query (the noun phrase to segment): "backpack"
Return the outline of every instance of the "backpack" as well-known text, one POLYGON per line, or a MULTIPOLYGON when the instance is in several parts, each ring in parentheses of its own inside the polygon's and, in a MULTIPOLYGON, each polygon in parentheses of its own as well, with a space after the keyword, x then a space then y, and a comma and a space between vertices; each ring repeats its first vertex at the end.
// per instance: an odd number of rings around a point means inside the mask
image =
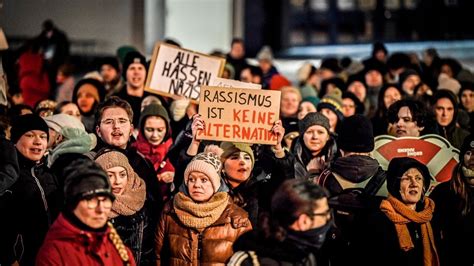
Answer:
MULTIPOLYGON (((326 168, 316 180, 317 183, 324 187, 328 177, 332 175, 343 189, 339 194, 332 196, 328 199, 329 206, 333 209, 333 213, 335 226, 330 232, 326 239, 330 239, 329 243, 324 244, 333 247, 328 249, 343 250, 349 254, 357 251, 354 247, 354 242, 358 241, 362 236, 363 239, 364 230, 367 219, 371 213, 378 209, 385 189, 384 185, 386 181, 386 174, 380 166, 376 173, 370 178, 360 183, 353 183, 343 178, 339 175, 326 168)), ((335 254, 328 254, 333 265, 345 265, 351 261, 347 261, 351 256, 343 258, 335 254)))

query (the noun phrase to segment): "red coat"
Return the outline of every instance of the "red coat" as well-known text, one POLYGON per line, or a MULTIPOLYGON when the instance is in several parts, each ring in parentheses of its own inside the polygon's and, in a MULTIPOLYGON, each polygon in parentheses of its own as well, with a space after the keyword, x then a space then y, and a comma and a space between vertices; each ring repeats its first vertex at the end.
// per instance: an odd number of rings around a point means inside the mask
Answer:
POLYGON ((20 56, 18 62, 18 68, 19 86, 22 92, 23 99, 25 104, 30 106, 34 108, 36 103, 41 100, 48 99, 50 87, 48 76, 47 72, 44 69, 44 60, 42 54, 37 54, 30 52, 26 52, 20 56))
MULTIPOLYGON (((67 220, 61 214, 51 227, 42 246, 39 251, 36 261, 36 266, 49 265, 66 265, 70 266, 81 265, 124 265, 124 264, 117 250, 109 238, 110 227, 105 233, 90 232, 84 231, 76 227, 67 220)), ((130 259, 130 265, 134 266, 135 262, 131 252, 127 247, 127 252, 130 259)))

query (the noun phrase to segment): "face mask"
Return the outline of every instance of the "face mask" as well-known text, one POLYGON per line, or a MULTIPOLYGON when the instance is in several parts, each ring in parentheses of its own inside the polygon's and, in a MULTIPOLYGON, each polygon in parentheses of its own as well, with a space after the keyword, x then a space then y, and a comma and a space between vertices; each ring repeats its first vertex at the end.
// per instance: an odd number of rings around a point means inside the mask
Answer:
POLYGON ((290 230, 288 233, 288 238, 304 246, 320 249, 324 242, 328 231, 332 225, 332 220, 329 220, 326 225, 316 228, 305 231, 296 231, 290 230))

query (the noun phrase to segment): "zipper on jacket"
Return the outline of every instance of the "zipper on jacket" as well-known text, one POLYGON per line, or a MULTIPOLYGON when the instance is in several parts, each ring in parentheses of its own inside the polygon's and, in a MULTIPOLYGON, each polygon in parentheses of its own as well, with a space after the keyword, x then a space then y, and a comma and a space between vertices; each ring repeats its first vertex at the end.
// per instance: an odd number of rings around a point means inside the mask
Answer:
POLYGON ((44 190, 39 180, 36 176, 35 171, 35 167, 32 167, 31 169, 31 173, 40 191, 43 203, 46 213, 48 221, 48 226, 52 225, 51 224, 51 220, 49 212, 48 204, 46 199, 44 190))
POLYGON ((197 252, 199 265, 201 264, 202 254, 202 233, 199 233, 198 236, 198 247, 197 252))

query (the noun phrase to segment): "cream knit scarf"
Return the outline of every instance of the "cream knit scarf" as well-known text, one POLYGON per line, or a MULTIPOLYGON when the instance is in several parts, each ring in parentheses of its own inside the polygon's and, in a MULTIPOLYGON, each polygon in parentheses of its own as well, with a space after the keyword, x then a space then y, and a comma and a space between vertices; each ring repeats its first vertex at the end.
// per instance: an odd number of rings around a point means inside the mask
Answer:
POLYGON ((226 207, 228 203, 229 197, 227 192, 218 192, 213 195, 207 202, 199 203, 195 202, 188 196, 181 192, 178 192, 174 198, 174 209, 177 215, 179 220, 186 226, 192 228, 199 229, 203 229, 211 225, 219 219, 226 207))

